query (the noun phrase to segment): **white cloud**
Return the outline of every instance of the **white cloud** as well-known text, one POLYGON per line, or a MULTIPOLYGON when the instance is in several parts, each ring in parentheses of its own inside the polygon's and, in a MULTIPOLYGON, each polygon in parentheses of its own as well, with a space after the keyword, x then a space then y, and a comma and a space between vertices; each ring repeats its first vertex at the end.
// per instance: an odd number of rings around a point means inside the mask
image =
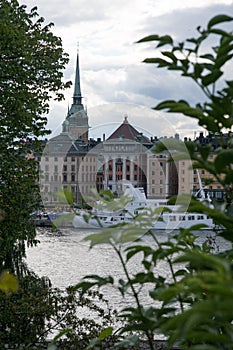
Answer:
MULTIPOLYGON (((19 0, 30 8, 37 5, 39 14, 46 18, 46 23, 54 22, 53 32, 62 38, 64 49, 70 56, 70 61, 65 72, 65 79, 74 81, 77 46, 77 42, 80 42, 81 89, 90 114, 90 124, 93 126, 115 121, 121 123, 125 114, 130 114, 130 121, 142 126, 146 123, 154 135, 159 131, 172 131, 172 129, 158 129, 158 123, 154 121, 160 117, 162 112, 154 112, 149 109, 163 99, 187 99, 192 104, 202 99, 202 95, 190 80, 186 78, 181 78, 178 74, 141 63, 143 59, 156 53, 151 44, 135 44, 136 41, 146 35, 155 33, 160 34, 173 34, 177 40, 182 40, 193 35, 198 25, 206 25, 209 19, 213 16, 220 13, 232 14, 232 0, 192 0, 188 1, 178 0, 127 0, 91 0, 87 1, 83 0, 19 0), (137 108, 131 106, 139 106, 140 114, 137 108)), ((52 102, 48 126, 57 132, 66 115, 67 107, 72 103, 73 87, 65 92, 66 101, 58 103, 52 102)), ((172 123, 176 122, 176 128, 185 136, 188 132, 192 134, 196 126, 196 122, 185 117, 179 118, 169 114, 168 118, 172 123)))

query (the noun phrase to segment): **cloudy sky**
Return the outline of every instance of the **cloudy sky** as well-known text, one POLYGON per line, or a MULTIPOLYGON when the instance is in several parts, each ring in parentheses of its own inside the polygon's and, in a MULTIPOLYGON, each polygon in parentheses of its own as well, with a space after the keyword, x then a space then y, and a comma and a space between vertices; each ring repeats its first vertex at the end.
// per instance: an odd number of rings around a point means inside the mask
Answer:
MULTIPOLYGON (((19 0, 20 4, 24 4, 31 8, 37 5, 39 15, 45 18, 46 22, 53 22, 54 26, 52 30, 54 34, 62 38, 64 50, 70 55, 70 61, 64 73, 64 79, 74 81, 77 46, 79 42, 81 86, 83 101, 88 111, 91 137, 101 137, 103 132, 112 132, 123 120, 127 114, 129 122, 151 136, 169 136, 179 132, 182 138, 186 136, 193 137, 197 127, 196 122, 188 118, 162 112, 154 111, 150 108, 165 99, 186 99, 191 103, 195 103, 203 98, 202 94, 189 79, 181 78, 176 73, 157 68, 153 65, 141 63, 144 58, 155 56, 155 51, 152 44, 135 44, 136 41, 147 35, 154 34, 171 34, 178 42, 196 34, 197 25, 205 26, 210 18, 218 14, 228 14, 233 15, 233 0, 191 0, 187 1, 179 0, 88 0, 19 0)), ((48 127, 53 130, 53 135, 61 133, 61 125, 66 116, 68 105, 72 104, 73 87, 65 93, 65 101, 57 103, 52 103, 50 113, 48 117, 48 127)))

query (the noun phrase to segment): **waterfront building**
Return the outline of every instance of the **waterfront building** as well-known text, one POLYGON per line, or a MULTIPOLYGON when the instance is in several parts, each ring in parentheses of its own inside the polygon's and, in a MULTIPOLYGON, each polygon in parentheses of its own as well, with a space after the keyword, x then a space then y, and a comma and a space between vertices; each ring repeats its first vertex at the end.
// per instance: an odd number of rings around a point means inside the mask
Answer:
POLYGON ((113 192, 117 192, 121 191, 120 185, 122 180, 128 181, 136 187, 143 187, 146 193, 147 191, 147 151, 151 148, 153 144, 148 137, 147 137, 140 132, 129 123, 126 115, 122 124, 110 135, 106 141, 103 141, 102 157, 103 167, 103 188, 112 190, 113 192))
POLYGON ((95 153, 89 152, 97 142, 89 141, 88 131, 89 129, 87 111, 83 108, 80 84, 79 57, 77 53, 77 58, 73 102, 62 125, 62 131, 59 135, 52 138, 47 142, 40 160, 40 184, 42 197, 43 201, 46 205, 59 203, 60 199, 57 193, 66 188, 73 192, 73 198, 75 203, 81 203, 85 197, 89 195, 91 191, 96 185, 97 157, 95 153))
MULTIPOLYGON (((202 185, 205 191, 210 197, 220 201, 223 200, 224 192, 222 186, 214 179, 213 175, 204 169, 197 169, 193 168, 193 163, 189 158, 184 160, 179 160, 177 170, 178 168, 178 194, 196 194, 200 189, 200 182, 202 185)), ((210 162, 214 162, 215 155, 213 153, 214 150, 220 147, 220 143, 217 137, 210 134, 205 137, 202 131, 200 135, 193 140, 202 147, 210 147, 210 153, 208 159, 210 162)), ((199 157, 201 157, 198 151, 198 147, 196 147, 196 152, 199 157)))
POLYGON ((178 179, 177 164, 174 162, 169 162, 171 155, 169 151, 157 153, 154 152, 154 147, 153 147, 147 154, 147 197, 151 199, 158 198, 168 198, 172 196, 177 194, 178 190, 178 179))
MULTIPOLYGON (((62 130, 60 134, 52 138, 47 142, 43 153, 40 158, 40 182, 42 198, 45 205, 59 204, 60 199, 58 192, 64 189, 69 189, 73 194, 74 203, 80 204, 90 196, 93 190, 109 189, 115 192, 121 192, 121 180, 127 180, 136 187, 143 187, 148 198, 167 198, 177 194, 192 193, 199 190, 197 171, 192 169, 192 162, 188 160, 181 160, 173 162, 168 162, 172 151, 155 152, 154 147, 157 143, 164 140, 155 138, 149 138, 135 128, 128 120, 126 115, 120 126, 105 140, 97 139, 98 140, 89 139, 89 127, 87 110, 83 107, 80 83, 79 54, 77 58, 73 100, 62 125, 62 130)), ((222 191, 220 184, 214 183, 208 187, 213 197, 220 198, 222 191)), ((197 141, 204 145, 210 141, 214 147, 218 147, 216 141, 213 137, 204 138, 202 133, 197 141)), ((202 180, 211 176, 203 170, 200 175, 202 180)))

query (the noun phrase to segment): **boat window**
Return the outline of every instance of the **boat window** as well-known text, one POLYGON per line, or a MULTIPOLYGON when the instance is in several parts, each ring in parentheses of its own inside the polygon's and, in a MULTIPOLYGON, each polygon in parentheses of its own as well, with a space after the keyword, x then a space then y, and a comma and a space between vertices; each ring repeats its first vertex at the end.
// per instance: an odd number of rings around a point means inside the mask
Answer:
POLYGON ((179 220, 181 221, 185 221, 185 216, 179 216, 179 220))
POLYGON ((169 220, 172 221, 176 221, 176 216, 169 216, 169 220))

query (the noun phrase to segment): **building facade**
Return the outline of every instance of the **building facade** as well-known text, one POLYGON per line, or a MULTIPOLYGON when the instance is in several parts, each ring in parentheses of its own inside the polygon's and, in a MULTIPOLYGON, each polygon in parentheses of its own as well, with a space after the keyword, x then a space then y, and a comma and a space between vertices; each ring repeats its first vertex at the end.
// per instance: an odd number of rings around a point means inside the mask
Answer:
POLYGON ((131 182, 135 187, 143 187, 147 192, 147 151, 152 145, 151 141, 144 135, 134 128, 128 121, 127 115, 125 117, 123 123, 113 132, 107 140, 103 142, 102 154, 103 172, 103 188, 112 190, 114 192, 119 192, 120 190, 122 180, 131 182))
POLYGON ((60 198, 58 193, 64 189, 69 189, 73 194, 73 199, 75 203, 82 203, 86 197, 90 195, 92 189, 96 187, 97 155, 90 151, 94 147, 96 143, 90 142, 88 134, 89 126, 87 113, 82 103, 80 83, 79 60, 79 55, 77 55, 75 82, 73 98, 73 102, 62 125, 62 131, 59 135, 52 138, 47 142, 40 160, 40 183, 42 198, 45 205, 54 205, 59 204, 60 198))

